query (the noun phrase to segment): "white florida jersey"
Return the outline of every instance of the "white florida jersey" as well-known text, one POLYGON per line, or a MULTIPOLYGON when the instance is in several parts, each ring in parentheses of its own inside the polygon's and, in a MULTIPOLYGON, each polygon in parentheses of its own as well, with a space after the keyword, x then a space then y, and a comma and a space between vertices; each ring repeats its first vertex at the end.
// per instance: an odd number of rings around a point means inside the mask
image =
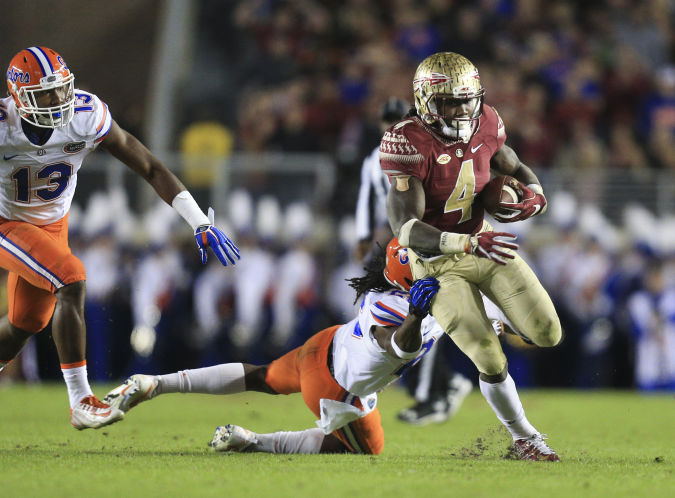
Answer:
POLYGON ((400 327, 408 313, 408 293, 396 290, 381 292, 366 292, 357 317, 337 330, 333 342, 333 362, 335 379, 344 389, 357 396, 363 397, 381 390, 401 376, 406 369, 420 360, 434 345, 445 331, 430 314, 422 321, 421 331, 423 336, 421 351, 415 359, 402 359, 392 355, 381 348, 371 333, 371 329, 376 326, 386 326, 400 327))
POLYGON ((67 126, 55 129, 47 142, 42 147, 31 143, 22 130, 21 119, 11 96, 0 100, 0 218, 24 221, 37 225, 45 225, 62 219, 69 211, 77 181, 77 173, 84 159, 106 136, 112 126, 112 118, 105 103, 93 94, 75 89, 76 98, 73 118, 67 126))

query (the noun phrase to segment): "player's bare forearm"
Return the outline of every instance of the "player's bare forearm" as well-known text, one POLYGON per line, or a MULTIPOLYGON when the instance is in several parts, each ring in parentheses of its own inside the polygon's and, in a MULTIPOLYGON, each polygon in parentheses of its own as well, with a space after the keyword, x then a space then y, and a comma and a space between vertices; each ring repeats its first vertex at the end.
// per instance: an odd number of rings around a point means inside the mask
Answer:
POLYGON ((421 327, 422 319, 412 314, 408 314, 405 320, 397 329, 393 327, 376 327, 373 331, 373 335, 380 346, 393 356, 398 356, 391 343, 393 336, 399 349, 405 352, 415 352, 419 350, 422 344, 422 340, 421 327))
POLYGON ((439 245, 442 232, 436 228, 420 221, 424 214, 425 202, 425 196, 422 183, 418 178, 410 176, 402 176, 394 178, 387 200, 387 209, 389 222, 393 232, 400 242, 402 227, 411 220, 417 220, 405 237, 404 245, 413 249, 421 250, 430 254, 440 254, 439 245))
POLYGON ((175 196, 186 189, 179 179, 135 137, 120 127, 114 120, 110 132, 102 144, 110 153, 147 181, 165 202, 171 204, 175 196))
POLYGON ((535 184, 541 184, 534 172, 530 168, 520 161, 517 155, 513 149, 504 144, 495 154, 491 159, 491 168, 503 175, 507 175, 512 176, 521 182, 526 185, 535 184))

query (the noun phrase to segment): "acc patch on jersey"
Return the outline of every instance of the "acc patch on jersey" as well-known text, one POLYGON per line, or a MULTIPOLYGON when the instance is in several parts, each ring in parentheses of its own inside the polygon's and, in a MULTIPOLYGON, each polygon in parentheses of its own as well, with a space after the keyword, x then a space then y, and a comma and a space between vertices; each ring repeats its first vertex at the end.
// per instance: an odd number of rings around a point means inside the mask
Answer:
POLYGON ((64 145, 63 150, 66 153, 73 154, 78 152, 84 149, 86 144, 83 140, 79 142, 71 142, 64 145))

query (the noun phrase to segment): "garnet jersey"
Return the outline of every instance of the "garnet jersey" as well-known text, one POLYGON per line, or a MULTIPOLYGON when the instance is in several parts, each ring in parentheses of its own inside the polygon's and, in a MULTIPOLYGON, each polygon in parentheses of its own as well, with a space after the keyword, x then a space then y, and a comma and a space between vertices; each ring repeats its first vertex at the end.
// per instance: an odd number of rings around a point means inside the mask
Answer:
POLYGON ((385 351, 377 342, 370 330, 376 326, 399 328, 408 313, 408 294, 398 290, 391 290, 386 292, 369 292, 365 295, 357 317, 337 330, 333 340, 333 355, 334 377, 340 386, 356 396, 365 397, 382 389, 402 375, 406 368, 420 360, 445 332, 435 319, 430 315, 423 320, 421 325, 422 347, 417 357, 411 360, 398 358, 385 351))
POLYGON ((475 233, 481 226, 484 214, 482 209, 473 208, 473 200, 490 178, 490 159, 505 142, 506 134, 502 120, 492 107, 485 105, 476 130, 468 143, 458 143, 434 133, 417 117, 406 119, 395 124, 385 132, 380 147, 380 162, 382 170, 391 178, 398 175, 409 175, 417 177, 422 181, 425 193, 425 211, 422 221, 441 230, 459 233, 475 233))
POLYGON ((0 198, 0 217, 12 220, 26 221, 35 225, 47 225, 62 218, 69 212, 77 181, 77 173, 84 159, 105 137, 111 128, 112 120, 106 104, 94 95, 80 90, 75 90, 76 99, 73 118, 67 126, 54 129, 52 135, 44 145, 38 146, 29 141, 21 127, 21 119, 11 96, 0 100, 0 198))

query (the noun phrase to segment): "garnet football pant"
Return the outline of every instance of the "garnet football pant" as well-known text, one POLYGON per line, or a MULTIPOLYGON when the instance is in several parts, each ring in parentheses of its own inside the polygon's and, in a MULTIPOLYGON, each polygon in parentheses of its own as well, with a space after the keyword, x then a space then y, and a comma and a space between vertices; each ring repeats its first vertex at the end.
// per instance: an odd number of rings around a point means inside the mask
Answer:
MULTIPOLYGON (((301 392, 306 404, 317 418, 321 418, 319 400, 323 398, 343 402, 350 394, 335 381, 328 368, 327 355, 332 353, 329 349, 338 326, 334 326, 317 333, 301 346, 291 351, 270 364, 267 371, 266 383, 278 393, 285 394, 301 392)), ((355 453, 380 454, 384 445, 384 434, 378 409, 376 408, 368 414, 333 432, 336 436, 355 453)), ((355 406, 362 408, 360 401, 356 397, 355 406)))
POLYGON ((85 268, 81 261, 71 253, 68 243, 68 215, 58 221, 44 226, 38 226, 25 222, 0 219, 0 267, 8 269, 8 296, 9 320, 11 324, 27 332, 39 332, 47 325, 53 313, 56 302, 55 292, 66 285, 86 279, 85 268))
MULTIPOLYGON (((528 265, 518 254, 505 265, 499 265, 487 259, 471 255, 449 256, 430 261, 421 260, 414 251, 409 250, 411 268, 415 279, 433 275, 440 281, 440 288, 431 308, 432 314, 462 351, 467 355, 482 373, 492 375, 499 374, 507 363, 499 341, 486 315, 480 290, 500 308, 516 329, 539 346, 554 346, 560 341, 562 333, 560 322, 550 297, 528 265)), ((483 230, 491 230, 490 224, 484 223, 483 230)))

